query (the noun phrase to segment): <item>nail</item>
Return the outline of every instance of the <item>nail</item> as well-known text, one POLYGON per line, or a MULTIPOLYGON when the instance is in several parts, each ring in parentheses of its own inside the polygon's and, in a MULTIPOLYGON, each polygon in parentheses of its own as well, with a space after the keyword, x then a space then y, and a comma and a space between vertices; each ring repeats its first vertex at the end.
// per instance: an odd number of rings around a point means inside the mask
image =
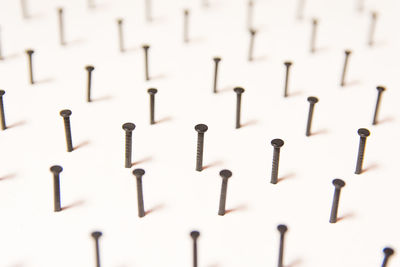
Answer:
POLYGON ((23 15, 23 19, 28 19, 29 17, 27 10, 27 7, 26 0, 20 0, 22 15, 23 15))
POLYGON ((154 115, 155 111, 154 113, 155 107, 154 109, 155 103, 155 94, 157 93, 157 89, 153 88, 147 89, 150 96, 150 123, 151 125, 155 124, 154 115))
POLYGON ((298 20, 302 20, 304 16, 304 10, 305 4, 305 0, 298 0, 297 12, 297 16, 296 16, 298 20))
POLYGON ((369 35, 368 44, 369 46, 373 46, 374 42, 374 35, 376 26, 377 14, 376 12, 372 12, 371 15, 371 21, 369 35))
POLYGON ((102 235, 102 232, 98 231, 95 231, 91 233, 91 235, 94 239, 95 243, 95 251, 96 267, 100 267, 100 260, 99 243, 99 239, 102 235))
POLYGON ((342 87, 345 86, 345 81, 347 69, 349 57, 351 53, 351 51, 349 50, 345 50, 345 59, 342 73, 341 82, 340 84, 342 87))
POLYGON ((385 247, 383 250, 384 255, 383 264, 382 262, 382 267, 386 267, 389 259, 391 255, 392 256, 394 254, 394 250, 393 249, 389 247, 385 247))
POLYGON ((197 240, 200 235, 201 234, 197 231, 192 231, 190 234, 191 237, 193 241, 193 267, 197 267, 198 265, 197 248, 197 240))
POLYGON ((256 30, 252 29, 248 30, 250 31, 250 41, 249 50, 248 61, 253 61, 253 57, 254 43, 254 39, 256 34, 256 30))
POLYGON ((148 51, 150 47, 149 45, 143 45, 142 48, 144 49, 145 63, 145 77, 146 81, 150 80, 149 74, 149 70, 148 55, 148 51))
POLYGON ((5 91, 4 90, 0 90, 0 116, 1 130, 3 130, 7 129, 5 118, 4 107, 3 100, 3 96, 5 93, 5 91))
POLYGON ((220 175, 222 178, 222 182, 220 198, 218 215, 222 216, 225 215, 226 210, 225 209, 226 203, 227 187, 228 183, 228 179, 232 176, 232 172, 229 170, 225 170, 227 169, 220 171, 220 175))
POLYGON ((222 59, 218 57, 214 57, 213 59, 215 64, 214 79, 213 88, 213 92, 216 93, 217 93, 217 83, 218 71, 218 67, 221 60, 222 59))
POLYGON ((318 21, 317 19, 313 19, 312 22, 312 30, 311 39, 310 52, 313 53, 316 51, 315 45, 316 43, 316 35, 317 31, 318 21))
POLYGON ((33 74, 32 59, 32 54, 35 52, 32 50, 26 50, 26 52, 28 56, 28 64, 30 79, 30 84, 34 84, 33 74))
POLYGON ((286 225, 283 225, 281 224, 277 226, 277 228, 280 234, 280 241, 279 250, 278 263, 278 267, 283 267, 283 263, 284 247, 284 238, 285 234, 288 229, 286 225))
POLYGON ((188 25, 190 23, 188 22, 189 18, 189 10, 185 9, 184 12, 184 42, 187 43, 189 42, 188 25))
POLYGON ((136 177, 137 187, 138 208, 138 216, 140 217, 144 217, 145 215, 143 196, 142 175, 143 176, 145 173, 146 172, 142 169, 134 169, 132 173, 136 177))
POLYGON ((203 167, 203 156, 204 138, 204 133, 208 130, 208 126, 204 124, 199 124, 195 126, 195 130, 198 132, 197 147, 196 169, 196 171, 202 171, 203 167))
POLYGON ((67 151, 69 152, 73 151, 72 139, 71 134, 70 117, 72 113, 70 110, 62 110, 60 113, 64 120, 64 124, 66 139, 67 147, 67 151))
POLYGON ((383 91, 385 91, 385 87, 381 86, 377 86, 378 93, 376 105, 373 119, 373 123, 371 124, 376 125, 378 123, 377 120, 378 113, 381 100, 381 96, 383 91))
POLYGON ((61 166, 55 165, 51 167, 50 170, 53 174, 54 195, 54 211, 56 212, 61 211, 60 189, 60 173, 61 173, 63 169, 61 166))
POLYGON ((117 22, 118 28, 119 44, 120 51, 121 53, 125 51, 124 45, 123 30, 123 19, 118 19, 117 22))
POLYGON ((335 187, 334 195, 333 200, 331 212, 330 217, 329 223, 336 223, 337 221, 337 214, 338 210, 339 200, 341 189, 341 188, 345 186, 345 182, 343 180, 339 179, 334 179, 332 182, 335 187))
POLYGON ((308 117, 307 124, 306 132, 306 136, 310 136, 311 134, 310 129, 311 131, 311 127, 312 121, 314 108, 315 104, 319 101, 318 98, 314 97, 310 96, 312 97, 308 97, 307 100, 310 104, 308 117))
POLYGON ((252 29, 253 27, 253 12, 254 2, 251 0, 248 1, 247 18, 247 29, 252 29))
POLYGON ((89 65, 85 67, 86 70, 88 75, 87 82, 87 102, 91 102, 91 87, 92 81, 91 83, 92 77, 92 72, 95 68, 92 66, 89 65))
POLYGON ((132 131, 136 128, 135 124, 131 123, 126 123, 122 125, 122 127, 125 131, 125 168, 131 168, 132 164, 132 131))
POLYGON ((63 14, 63 8, 58 8, 58 12, 59 26, 60 45, 64 46, 66 43, 65 44, 64 31, 63 14))
POLYGON ((284 141, 280 139, 274 139, 271 141, 271 145, 274 147, 273 154, 272 168, 271 177, 271 183, 273 184, 277 184, 278 180, 279 159, 280 153, 280 148, 284 145, 284 141))
POLYGON ((152 21, 151 10, 151 0, 145 0, 145 12, 146 20, 147 22, 151 22, 152 21))
POLYGON ((285 81, 284 88, 284 97, 287 97, 288 95, 288 87, 289 81, 290 67, 292 66, 292 62, 286 61, 288 62, 284 62, 284 64, 286 67, 285 81))
POLYGON ((236 111, 236 129, 240 128, 241 126, 240 120, 241 118, 241 96, 244 91, 245 91, 244 89, 240 87, 237 87, 233 89, 237 96, 236 111))
POLYGON ((355 174, 361 174, 362 172, 362 168, 364 156, 366 141, 366 139, 370 134, 369 130, 364 128, 360 128, 358 131, 358 133, 360 137, 359 148, 358 152, 357 161, 356 167, 355 174))

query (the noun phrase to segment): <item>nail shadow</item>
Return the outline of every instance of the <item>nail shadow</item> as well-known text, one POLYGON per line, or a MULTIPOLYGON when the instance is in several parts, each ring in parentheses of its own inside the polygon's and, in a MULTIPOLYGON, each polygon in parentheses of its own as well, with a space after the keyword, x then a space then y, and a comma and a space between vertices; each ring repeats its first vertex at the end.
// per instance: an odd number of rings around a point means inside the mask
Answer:
POLYGON ((87 141, 84 141, 75 146, 74 145, 74 150, 79 149, 90 144, 90 141, 86 140, 87 141))
POLYGON ((291 179, 295 177, 295 173, 289 173, 285 175, 280 177, 279 179, 278 177, 278 183, 283 181, 291 179))
POLYGON ((172 117, 168 116, 169 117, 165 117, 155 122, 155 124, 164 123, 165 122, 172 121, 172 117))
POLYGON ((204 166, 203 166, 202 170, 208 169, 214 167, 224 164, 223 163, 221 160, 217 160, 217 161, 212 162, 204 166))
POLYGON ((296 91, 288 93, 288 97, 294 97, 303 95, 303 91, 299 90, 296 91))
POLYGON ((192 44, 200 44, 205 42, 206 40, 206 38, 204 37, 192 37, 194 38, 189 38, 189 40, 187 44, 189 45, 192 44))
POLYGON ((135 47, 131 47, 125 48, 123 52, 121 54, 129 52, 132 52, 140 50, 140 47, 136 46, 135 47))
POLYGON ((378 168, 379 166, 379 165, 375 163, 372 163, 370 164, 366 167, 362 169, 362 173, 366 172, 371 171, 378 168))
POLYGON ((382 119, 377 121, 377 125, 386 123, 390 123, 395 121, 395 118, 392 116, 388 116, 390 117, 386 117, 382 119))
POLYGON ((152 213, 156 211, 157 211, 161 210, 165 208, 165 205, 163 204, 160 204, 156 205, 146 211, 145 210, 145 215, 152 213))
POLYGON ((225 213, 226 214, 239 211, 243 211, 248 209, 247 205, 243 204, 241 205, 240 205, 236 207, 229 209, 226 210, 225 213))
POLYGON ((76 201, 70 204, 63 207, 62 206, 62 210, 65 210, 80 206, 81 206, 86 202, 83 200, 78 200, 80 201, 76 201))
POLYGON ((150 76, 150 81, 155 80, 161 80, 166 78, 167 76, 164 74, 156 74, 158 75, 150 76))
POLYGON ((153 160, 153 157, 152 156, 148 156, 148 157, 142 159, 134 162, 131 164, 131 168, 132 167, 136 165, 151 161, 153 160))
POLYGON ((327 129, 320 129, 322 130, 318 130, 314 132, 311 132, 311 136, 317 135, 321 135, 329 133, 329 130, 327 129))
POLYGON ((359 80, 352 80, 348 82, 345 82, 344 88, 345 87, 349 87, 354 86, 361 85, 361 81, 359 80))
POLYGON ((111 95, 108 95, 100 97, 92 99, 91 98, 91 102, 98 102, 105 101, 109 100, 113 98, 111 95))
POLYGON ((267 60, 269 58, 265 55, 263 55, 259 56, 253 57, 251 62, 262 62, 267 60))
POLYGON ((301 264, 303 262, 302 259, 299 258, 286 265, 284 266, 287 267, 294 267, 301 264))
POLYGON ((27 123, 26 120, 22 120, 11 124, 6 127, 8 128, 13 128, 24 125, 27 123))
POLYGON ((36 81, 35 80, 35 84, 44 84, 53 82, 55 79, 53 78, 46 78, 44 79, 40 79, 36 81))
POLYGON ((66 41, 65 46, 66 47, 72 46, 84 43, 85 40, 82 38, 78 38, 70 41, 66 41))
POLYGON ((5 60, 17 58, 21 55, 17 53, 13 53, 13 54, 6 55, 2 57, 2 61, 1 59, 0 62, 5 60))
POLYGON ((217 89, 217 93, 229 92, 229 91, 233 92, 234 86, 226 86, 228 87, 224 87, 220 89, 217 89))
POLYGON ((2 177, 0 177, 0 181, 2 181, 12 179, 16 177, 16 174, 15 173, 11 173, 11 174, 6 175, 2 177))
POLYGON ((254 125, 258 124, 258 120, 250 120, 240 125, 241 127, 239 128, 241 128, 254 125))
POLYGON ((351 213, 347 213, 337 218, 337 222, 347 219, 354 218, 355 216, 354 212, 349 212, 351 213))

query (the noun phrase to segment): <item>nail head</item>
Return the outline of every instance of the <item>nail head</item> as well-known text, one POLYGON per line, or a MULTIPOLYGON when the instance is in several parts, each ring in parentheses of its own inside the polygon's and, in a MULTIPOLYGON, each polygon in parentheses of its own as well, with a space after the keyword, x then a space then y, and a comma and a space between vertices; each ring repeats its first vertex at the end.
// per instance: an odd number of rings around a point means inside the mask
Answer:
POLYGON ((6 93, 5 92, 4 90, 0 90, 0 96, 2 96, 6 93))
POLYGON ((126 123, 122 125, 122 128, 126 131, 133 131, 135 128, 136 127, 135 124, 131 123, 126 123))
POLYGON ((88 71, 93 71, 95 68, 93 66, 89 65, 84 68, 88 71))
POLYGON ((200 236, 200 232, 198 231, 191 231, 190 235, 194 240, 198 238, 200 236))
POLYGON ((334 179, 332 182, 335 187, 341 188, 345 186, 345 182, 343 180, 339 179, 334 179))
POLYGON ((98 231, 95 231, 91 233, 91 236, 96 239, 97 239, 102 236, 102 232, 98 231))
POLYGON ((237 87, 233 89, 235 93, 236 92, 238 94, 242 94, 245 90, 244 89, 240 87, 237 87))
POLYGON ((293 63, 289 61, 285 61, 287 62, 284 62, 284 64, 286 67, 290 67, 292 64, 293 63))
POLYGON ((277 226, 278 231, 282 234, 284 234, 288 229, 286 225, 281 224, 277 226))
POLYGON ((380 92, 384 91, 387 89, 383 86, 377 86, 377 90, 380 92))
POLYGON ((312 97, 308 97, 307 100, 308 102, 313 103, 313 104, 318 103, 319 99, 316 97, 310 96, 312 97))
POLYGON ((55 165, 51 167, 50 170, 51 172, 57 174, 57 173, 61 173, 63 170, 63 168, 62 167, 58 165, 55 165))
POLYGON ((229 170, 225 169, 220 171, 220 176, 223 178, 230 178, 232 176, 232 172, 229 170))
POLYGON ((204 133, 208 130, 208 126, 204 124, 199 124, 195 126, 195 130, 199 133, 204 133))
POLYGON ((66 109, 61 111, 60 110, 60 115, 64 118, 71 116, 72 112, 71 110, 66 109))
POLYGON ((132 172, 134 176, 138 177, 136 178, 141 177, 145 174, 145 171, 142 169, 134 169, 132 172))
POLYGON ((274 139, 271 141, 271 145, 275 147, 275 148, 279 148, 283 146, 284 145, 284 141, 280 139, 274 139))
POLYGON ((383 251, 386 256, 390 256, 394 254, 394 250, 393 249, 389 247, 385 247, 383 250, 383 251))
POLYGON ((157 89, 153 88, 151 88, 147 90, 148 93, 152 95, 156 94, 158 92, 157 89))
POLYGON ((370 135, 370 131, 369 130, 364 128, 360 128, 359 130, 358 128, 358 133, 360 137, 368 137, 370 135))

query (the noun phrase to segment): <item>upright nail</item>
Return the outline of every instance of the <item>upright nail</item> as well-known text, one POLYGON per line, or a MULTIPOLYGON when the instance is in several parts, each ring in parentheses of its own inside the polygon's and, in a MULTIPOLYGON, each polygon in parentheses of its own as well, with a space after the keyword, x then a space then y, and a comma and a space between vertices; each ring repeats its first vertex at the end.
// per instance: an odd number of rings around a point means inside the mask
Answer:
POLYGON ((64 46, 66 43, 65 44, 64 29, 63 8, 59 8, 57 9, 58 13, 59 28, 60 44, 60 45, 64 46))
POLYGON ((87 72, 87 97, 86 101, 89 102, 91 102, 91 92, 92 76, 92 72, 95 68, 92 66, 89 65, 85 67, 85 68, 87 72))
POLYGON ((337 217, 339 201, 340 196, 341 188, 345 186, 345 182, 343 180, 339 179, 334 179, 333 182, 332 182, 335 188, 332 206, 329 223, 336 223, 337 221, 337 217))
POLYGON ((345 79, 346 81, 346 74, 348 66, 349 57, 351 53, 351 51, 349 50, 345 50, 345 57, 343 69, 341 78, 341 82, 340 84, 342 87, 345 86, 346 82, 345 79))
POLYGON ((208 130, 208 126, 204 124, 199 124, 195 126, 195 130, 198 132, 197 147, 196 167, 196 171, 202 171, 203 167, 203 157, 204 139, 204 133, 208 130))
POLYGON ((145 77, 146 81, 150 80, 149 71, 148 53, 148 51, 150 47, 149 45, 143 45, 142 47, 144 50, 145 67, 145 77))
POLYGON ((184 33, 183 31, 184 35, 184 42, 187 43, 189 42, 189 35, 188 30, 189 24, 188 26, 189 22, 189 10, 185 9, 184 12, 184 33))
POLYGON ((314 53, 316 50, 315 45, 316 47, 316 37, 318 22, 318 20, 314 18, 312 21, 312 31, 311 35, 310 50, 311 53, 314 53))
POLYGON ((383 91, 385 91, 385 87, 381 86, 377 86, 378 93, 376 105, 374 113, 373 122, 372 124, 375 125, 378 123, 377 120, 378 113, 381 100, 381 96, 383 91))
POLYGON ((248 1, 247 16, 247 29, 252 29, 253 27, 253 18, 254 2, 251 0, 248 1))
POLYGON ((313 115, 314 108, 315 104, 319 101, 318 98, 314 97, 310 96, 312 97, 308 97, 307 100, 310 103, 308 116, 307 123, 306 132, 306 136, 310 136, 311 134, 311 127, 313 115))
POLYGON ((157 93, 157 89, 153 88, 147 89, 150 96, 150 123, 151 125, 155 124, 155 118, 154 120, 155 114, 154 116, 155 110, 155 94, 157 93))
POLYGON ((374 38, 375 30, 376 26, 377 14, 376 12, 372 12, 371 15, 371 22, 370 27, 368 40, 368 44, 369 46, 373 46, 374 42, 374 38))
POLYGON ((71 134, 70 117, 72 113, 71 110, 62 110, 60 113, 60 114, 63 118, 64 122, 65 134, 66 135, 67 151, 69 152, 73 151, 72 138, 71 134))
POLYGON ((284 249, 284 238, 285 234, 288 229, 286 225, 283 225, 281 224, 277 226, 277 228, 280 234, 280 243, 279 248, 278 263, 278 267, 283 267, 283 263, 284 249))
POLYGON ((240 128, 241 126, 241 122, 240 124, 241 118, 241 96, 244 91, 245 91, 244 89, 240 87, 237 87, 233 89, 236 94, 237 98, 236 105, 236 129, 240 128))
POLYGON ((34 52, 34 51, 29 49, 30 50, 26 50, 26 52, 28 56, 28 67, 30 79, 30 84, 34 84, 33 73, 32 55, 34 52))
POLYGON ((364 128, 360 128, 359 130, 358 128, 358 134, 360 137, 359 147, 357 159, 355 174, 361 174, 362 172, 362 168, 364 156, 365 151, 366 141, 367 138, 370 134, 369 130, 364 128))
POLYGON ((273 184, 277 184, 278 180, 279 159, 280 157, 280 148, 284 145, 284 141, 280 139, 274 139, 271 141, 271 145, 274 147, 273 154, 272 168, 271 175, 271 183, 273 184))
POLYGON ((385 247, 383 250, 384 255, 383 264, 382 262, 382 267, 386 267, 389 259, 391 255, 392 256, 394 254, 394 250, 393 249, 389 247, 385 247))
POLYGON ((217 89, 218 67, 221 60, 222 59, 218 57, 214 57, 213 59, 215 64, 214 79, 213 84, 213 92, 216 93, 217 93, 217 89))
POLYGON ((3 101, 3 96, 5 93, 5 91, 4 90, 0 90, 0 118, 1 130, 3 130, 7 129, 5 118, 4 106, 3 101))
POLYGON ((55 165, 51 167, 50 170, 53 174, 53 178, 54 194, 54 211, 56 212, 61 211, 60 189, 60 173, 61 173, 63 169, 61 166, 55 165))
POLYGON ((28 19, 29 17, 27 10, 27 5, 26 0, 20 0, 21 9, 22 13, 23 19, 28 19))
POLYGON ((135 124, 131 123, 126 123, 122 125, 123 130, 125 130, 125 168, 131 168, 132 164, 132 131, 136 128, 135 124))
POLYGON ((191 237, 193 241, 193 267, 197 267, 198 265, 197 248, 197 240, 200 235, 201 234, 197 231, 192 231, 190 234, 191 237))
POLYGON ((284 89, 284 97, 287 97, 288 95, 289 76, 290 72, 290 67, 292 66, 292 62, 288 61, 287 61, 285 62, 284 63, 284 64, 286 68, 285 78, 284 89))
POLYGON ((256 30, 252 29, 249 30, 250 34, 250 41, 249 48, 248 61, 253 61, 253 57, 254 43, 254 39, 256 34, 256 30))
POLYGON ((117 21, 118 29, 119 45, 120 51, 121 53, 125 51, 124 45, 123 30, 123 19, 118 19, 117 21))
POLYGON ((137 188, 137 192, 138 210, 138 216, 140 217, 144 217, 145 215, 144 205, 143 194, 142 178, 145 173, 146 172, 142 169, 134 169, 132 173, 136 178, 137 188))
POLYGON ((145 14, 146 20, 147 22, 151 22, 152 20, 151 9, 152 11, 151 6, 151 0, 144 0, 145 2, 145 14))
POLYGON ((91 233, 91 235, 93 238, 95 242, 95 253, 96 267, 100 267, 100 258, 99 243, 99 239, 102 235, 102 232, 98 231, 95 231, 91 233))
POLYGON ((226 197, 227 193, 228 179, 232 176, 232 172, 229 170, 225 170, 227 169, 220 171, 220 175, 222 178, 222 182, 220 198, 218 215, 222 216, 225 215, 226 211, 225 206, 226 208, 226 197))

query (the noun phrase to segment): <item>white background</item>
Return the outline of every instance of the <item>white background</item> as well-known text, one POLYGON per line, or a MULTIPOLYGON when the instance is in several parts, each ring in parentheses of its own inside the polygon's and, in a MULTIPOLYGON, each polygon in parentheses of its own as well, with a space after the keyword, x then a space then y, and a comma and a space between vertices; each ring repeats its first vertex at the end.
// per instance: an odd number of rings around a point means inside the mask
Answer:
MULTIPOLYGON (((153 23, 145 23, 143 0, 95 0, 96 8, 89 11, 85 0, 27 0, 30 19, 23 20, 19 1, 0 0, 0 18, 2 48, 5 60, 0 62, 0 87, 6 91, 4 102, 8 129, 0 133, 0 266, 14 267, 73 266, 94 266, 94 245, 89 233, 95 229, 105 233, 100 241, 102 266, 191 266, 192 249, 189 231, 199 229, 199 267, 277 266, 279 236, 276 226, 280 223, 288 224, 285 263, 287 267, 381 266, 384 246, 400 249, 399 185, 398 168, 399 132, 399 47, 400 3, 395 0, 366 1, 364 10, 358 13, 356 0, 306 0, 303 21, 296 20, 297 0, 255 0, 253 25, 258 31, 255 41, 254 62, 247 62, 249 35, 246 26, 247 0, 211 0, 208 8, 202 7, 200 0, 152 1, 153 23), (133 134, 133 167, 147 170, 143 180, 145 209, 154 211, 141 218, 137 217, 136 184, 130 169, 124 169, 124 133, 121 127, 124 122, 134 122, 137 127, 133 134), (223 217, 217 215, 221 180, 218 173, 224 167, 234 172, 228 187, 227 209, 235 209, 223 217), (203 122, 210 127, 205 136, 204 171, 195 172, 196 133, 193 126, 203 122), (367 171, 359 176, 354 174, 359 138, 356 130, 362 127, 370 129, 364 165, 367 171), (53 184, 49 167, 55 164, 62 165, 61 182, 62 206, 68 208, 58 213, 53 212, 53 184), (331 182, 335 177, 346 181, 340 200, 339 217, 345 217, 336 224, 328 223, 334 187, 331 182), (283 139, 279 177, 287 177, 276 185, 270 184, 273 137, 283 139), (66 108, 72 109, 71 124, 75 151, 67 153, 62 119, 58 112, 66 108), (234 130, 235 86, 245 87, 242 105, 243 128, 234 130), (317 134, 307 138, 305 132, 308 104, 306 98, 311 95, 318 97, 312 131, 317 134), (67 46, 62 48, 59 44, 56 7, 64 7, 67 46), (85 103, 86 73, 84 66, 93 64, 93 103, 85 103), (219 94, 212 94, 213 56, 221 56, 219 94), (385 85, 378 125, 371 126, 378 85, 385 85), (371 9, 379 12, 374 47, 367 46, 371 9), (156 125, 149 125, 149 87, 157 87, 156 104, 156 125), (311 20, 314 16, 319 19, 316 54, 309 54, 311 20), (288 99, 283 98, 284 60, 293 60, 288 99), (24 49, 34 48, 34 74, 37 84, 28 84, 27 59, 24 49), (347 78, 349 86, 339 87, 345 49, 352 49, 347 78), (150 44, 150 82, 144 82, 143 53, 141 47, 144 43, 150 44), (183 8, 190 8, 190 44, 183 44, 183 8), (116 20, 123 17, 126 53, 119 53, 116 20)), ((400 258, 395 253, 388 266, 400 266, 400 258)))

